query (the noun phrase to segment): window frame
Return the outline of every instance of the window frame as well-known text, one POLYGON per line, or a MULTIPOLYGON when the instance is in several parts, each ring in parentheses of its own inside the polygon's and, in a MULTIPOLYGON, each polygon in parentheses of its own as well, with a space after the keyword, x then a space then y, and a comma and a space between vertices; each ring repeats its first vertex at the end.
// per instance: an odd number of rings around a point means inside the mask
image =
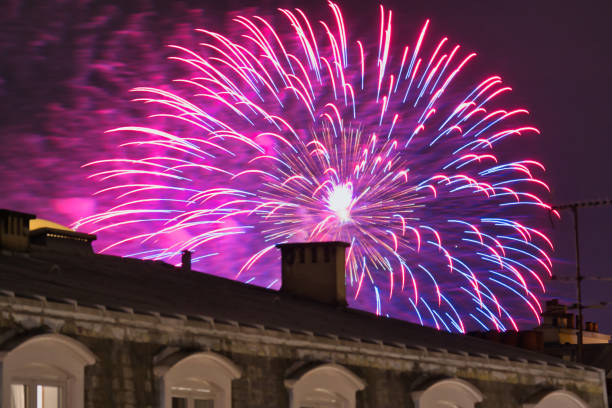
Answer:
MULTIPOLYGON (((60 408, 84 408, 84 367, 95 363, 96 359, 94 354, 83 344, 67 336, 56 334, 44 334, 30 337, 21 342, 11 349, 0 352, 0 366, 2 377, 2 406, 10 407, 12 395, 11 384, 22 384, 31 386, 41 385, 56 386, 60 387, 60 408)), ((30 390, 28 394, 36 396, 35 391, 30 390)))
MULTIPOLYGON (((183 398, 187 400, 187 404, 186 408, 195 408, 195 400, 208 400, 213 401, 213 407, 216 408, 217 403, 217 396, 218 392, 214 390, 208 395, 203 392, 199 392, 196 390, 191 389, 179 390, 173 390, 171 386, 170 395, 170 402, 171 400, 170 408, 171 408, 172 400, 174 398, 183 398), (200 397, 203 396, 210 397, 206 399, 200 397)), ((215 388, 212 385, 211 388, 215 388)))
POLYGON ((241 377, 243 371, 231 361, 222 355, 212 352, 202 352, 187 354, 179 352, 166 357, 155 368, 155 373, 160 382, 160 400, 162 408, 172 408, 172 396, 180 398, 187 398, 188 402, 187 408, 193 408, 194 402, 193 391, 186 390, 177 392, 172 390, 173 387, 181 387, 192 388, 193 378, 209 383, 213 391, 213 401, 214 408, 231 408, 232 396, 232 381, 241 377))
POLYGON ((464 380, 457 378, 445 378, 431 383, 423 390, 412 392, 412 397, 416 408, 430 408, 432 406, 428 400, 431 396, 435 396, 443 401, 445 406, 453 406, 459 408, 474 408, 476 404, 482 402, 484 397, 481 391, 472 384, 464 380))
POLYGON ((301 371, 291 378, 286 379, 284 383, 289 392, 290 398, 290 408, 297 408, 308 407, 308 398, 320 389, 334 394, 343 400, 341 408, 356 408, 356 392, 362 390, 366 387, 366 383, 360 378, 346 368, 340 365, 332 363, 318 365, 306 371, 301 371))
MULTIPOLYGON (((27 392, 28 396, 26 400, 25 408, 37 408, 37 402, 28 404, 28 401, 37 401, 37 386, 49 386, 58 388, 59 400, 58 408, 67 408, 66 399, 66 381, 44 379, 29 377, 25 378, 19 377, 13 377, 10 386, 17 385, 23 385, 28 387, 27 392)), ((13 393, 11 388, 10 392, 12 400, 13 393)))

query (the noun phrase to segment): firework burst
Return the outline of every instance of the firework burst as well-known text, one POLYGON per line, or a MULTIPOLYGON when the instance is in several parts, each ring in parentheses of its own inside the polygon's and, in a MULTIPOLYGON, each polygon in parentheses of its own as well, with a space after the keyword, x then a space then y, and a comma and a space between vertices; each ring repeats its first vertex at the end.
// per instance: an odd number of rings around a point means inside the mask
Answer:
POLYGON ((173 59, 187 66, 194 75, 176 81, 175 90, 136 88, 140 101, 155 105, 148 126, 125 126, 108 131, 121 136, 123 157, 96 161, 85 166, 95 169, 91 177, 105 184, 97 194, 114 196, 117 206, 76 222, 76 227, 120 237, 101 251, 177 263, 181 250, 193 250, 205 271, 264 286, 278 287, 277 257, 273 244, 296 241, 345 241, 351 244, 347 257, 347 281, 352 305, 461 333, 474 326, 501 330, 518 329, 514 314, 539 322, 539 296, 544 290, 543 278, 551 273, 550 240, 529 224, 539 212, 547 213, 551 208, 536 195, 549 189, 536 175, 544 166, 534 160, 506 160, 496 151, 500 141, 539 131, 531 126, 516 126, 528 113, 525 109, 499 109, 498 100, 511 89, 494 75, 465 88, 465 79, 458 79, 475 54, 462 52, 459 46, 449 46, 447 37, 430 46, 425 39, 429 21, 424 24, 413 45, 392 50, 392 13, 380 6, 380 31, 373 45, 348 35, 339 6, 329 2, 333 22, 311 23, 302 10, 280 10, 288 24, 276 28, 260 16, 234 18, 241 34, 235 38, 199 29, 204 41, 196 52, 176 45, 173 59))

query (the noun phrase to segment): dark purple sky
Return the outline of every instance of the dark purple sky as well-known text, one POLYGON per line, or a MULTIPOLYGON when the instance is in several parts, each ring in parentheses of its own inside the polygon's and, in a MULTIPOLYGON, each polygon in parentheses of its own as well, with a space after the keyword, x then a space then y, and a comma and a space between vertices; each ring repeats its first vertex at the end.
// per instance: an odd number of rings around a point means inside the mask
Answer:
MULTIPOLYGON (((117 110, 138 116, 141 112, 128 103, 127 90, 133 86, 159 82, 175 77, 174 73, 161 74, 146 62, 161 61, 166 56, 161 45, 180 41, 182 31, 191 31, 191 25, 220 27, 225 11, 258 5, 265 10, 299 5, 312 14, 328 14, 324 1, 317 8, 310 2, 230 2, 222 6, 212 6, 203 1, 176 2, 170 1, 131 1, 128 6, 99 1, 56 0, 33 6, 24 0, 6 0, 0 7, 0 131, 0 184, 3 192, 0 207, 26 211, 67 224, 73 220, 64 208, 74 205, 87 205, 70 192, 71 186, 83 181, 70 170, 80 166, 102 131, 114 126, 113 118, 117 110), (149 47, 130 47, 99 31, 99 27, 123 27, 127 25, 135 31, 144 28, 144 33, 134 40, 134 44, 149 43, 149 47), (159 23, 152 26, 140 23, 149 12, 159 13, 159 23), (114 62, 130 60, 133 64, 114 67, 112 74, 106 71, 114 62), (177 30, 176 25, 183 21, 190 22, 177 30), (90 131, 85 135, 78 132, 86 128, 90 131), (93 61, 104 61, 92 68, 93 61), (126 24, 125 15, 133 16, 126 24)), ((405 34, 405 42, 412 42, 416 31, 426 18, 430 18, 432 38, 444 35, 479 54, 479 67, 490 67, 488 74, 500 74, 513 89, 515 101, 531 110, 532 123, 543 131, 540 138, 530 138, 527 155, 547 165, 545 180, 553 187, 552 202, 557 204, 612 197, 611 142, 610 120, 612 109, 612 48, 609 41, 612 37, 612 3, 608 1, 569 2, 547 1, 385 1, 385 6, 393 10, 396 38, 405 34)), ((581 247, 584 275, 612 276, 611 249, 612 207, 581 209, 581 247)), ((568 276, 574 273, 574 251, 571 213, 563 213, 563 220, 555 222, 552 236, 557 247, 554 273, 568 276)), ((377 11, 377 2, 340 2, 346 18, 354 26, 370 24, 377 11)), ((585 303, 612 302, 612 282, 587 282, 584 286, 585 303)), ((568 302, 574 302, 575 288, 571 283, 549 282, 549 294, 568 302)), ((586 311, 586 320, 598 320, 602 329, 612 333, 612 308, 586 311)))
MULTIPOLYGON (((514 89, 514 94, 531 112, 534 123, 542 132, 538 145, 529 145, 529 152, 547 166, 547 181, 551 184, 553 204, 612 198, 612 97, 612 48, 608 40, 612 37, 612 1, 571 2, 567 1, 519 1, 504 2, 475 1, 469 2, 442 1, 406 2, 399 2, 395 9, 407 14, 409 21, 427 16, 451 38, 460 40, 462 45, 475 49, 493 70, 500 73, 514 89)), ((582 273, 586 276, 612 276, 612 241, 609 234, 612 229, 612 206, 580 209, 580 240, 582 273)), ((574 236, 571 212, 563 212, 561 220, 555 222, 551 235, 556 245, 554 273, 561 276, 575 276, 574 236)), ((603 300, 612 303, 612 282, 587 280, 583 284, 584 304, 596 304, 603 300)), ((574 282, 548 282, 549 297, 558 297, 568 303, 575 303, 576 287, 574 282)), ((585 310, 585 321, 598 321, 601 330, 612 334, 612 306, 602 309, 585 310)))
MULTIPOLYGON (((612 48, 606 39, 612 38, 612 26, 608 23, 612 15, 612 3, 605 1, 574 2, 530 1, 509 2, 480 2, 451 6, 451 1, 441 7, 442 2, 429 2, 424 11, 446 28, 453 37, 461 36, 463 44, 473 46, 487 62, 488 66, 495 67, 514 88, 515 92, 531 110, 535 123, 542 131, 539 145, 529 147, 535 156, 546 165, 553 194, 551 202, 558 204, 604 198, 612 198, 612 173, 610 159, 612 151, 612 135, 610 131, 612 79, 609 68, 612 61, 612 48)), ((611 244, 609 233, 612 228, 612 206, 580 209, 580 222, 582 271, 585 276, 612 276, 611 244)), ((564 212, 561 222, 556 222, 552 234, 557 248, 554 274, 571 276, 575 273, 572 217, 570 212, 564 212)), ((586 280, 584 284, 583 297, 587 305, 609 300, 612 304, 612 282, 586 280)), ((575 283, 549 282, 549 296, 557 296, 569 303, 575 302, 575 283)), ((585 320, 597 320, 604 331, 612 332, 612 308, 585 311, 585 320)))

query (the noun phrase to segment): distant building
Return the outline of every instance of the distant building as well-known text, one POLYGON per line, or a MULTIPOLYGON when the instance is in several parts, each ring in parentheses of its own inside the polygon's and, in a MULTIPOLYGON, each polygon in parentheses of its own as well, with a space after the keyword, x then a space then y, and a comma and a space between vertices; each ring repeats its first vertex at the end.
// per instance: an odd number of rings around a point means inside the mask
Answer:
MULTIPOLYGON (((533 329, 518 332, 514 331, 499 332, 497 331, 468 333, 473 336, 504 344, 550 354, 555 350, 565 350, 560 354, 555 352, 553 354, 565 360, 572 361, 576 359, 576 349, 578 330, 575 315, 567 312, 568 306, 559 303, 557 298, 546 302, 541 325, 533 329)), ((583 344, 587 349, 592 345, 608 345, 612 335, 599 332, 598 322, 585 322, 583 329, 583 344)))
MULTIPOLYGON (((577 352, 577 328, 575 315, 567 312, 567 306, 560 304, 557 299, 546 302, 546 308, 543 314, 543 321, 541 326, 535 329, 542 333, 543 343, 542 352, 552 355, 567 361, 575 361, 577 352)), ((606 376, 608 390, 612 385, 612 344, 610 344, 611 334, 599 333, 599 326, 597 322, 586 322, 583 327, 583 355, 582 359, 585 364, 603 369, 606 376)))
MULTIPOLYGON (((568 312, 568 306, 561 304, 556 298, 546 302, 541 325, 531 330, 517 332, 513 331, 503 332, 473 332, 468 334, 474 337, 482 338, 499 343, 523 348, 547 354, 568 361, 577 361, 577 344, 578 328, 576 324, 577 320, 575 315, 568 312)), ((608 390, 612 385, 612 344, 610 344, 611 334, 599 333, 598 322, 586 322, 583 327, 583 363, 587 365, 597 367, 604 370, 608 390)))
POLYGON ((290 407, 295 408, 474 407, 603 408, 608 406, 604 372, 600 369, 573 363, 551 356, 467 336, 452 334, 347 308, 345 304, 344 243, 281 244, 283 284, 278 292, 192 271, 187 253, 180 269, 164 263, 94 254, 90 246, 94 236, 45 223, 30 231, 28 226, 35 216, 0 209, 0 363, 2 407, 23 408, 139 407, 200 408, 290 407))
MULTIPOLYGON (((567 306, 559 303, 557 298, 546 302, 545 310, 542 315, 543 319, 541 326, 535 330, 541 332, 544 344, 548 344, 552 345, 557 344, 577 344, 577 328, 575 315, 567 312, 567 306)), ((599 333, 598 323, 594 322, 586 322, 583 328, 583 344, 608 344, 612 336, 608 334, 599 333)))

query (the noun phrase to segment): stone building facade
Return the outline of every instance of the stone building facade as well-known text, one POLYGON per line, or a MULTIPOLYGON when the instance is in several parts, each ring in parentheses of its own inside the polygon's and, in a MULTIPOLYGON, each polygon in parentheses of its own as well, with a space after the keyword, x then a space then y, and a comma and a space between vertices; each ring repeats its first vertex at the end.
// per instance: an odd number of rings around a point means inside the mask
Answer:
MULTIPOLYGON (((0 260, 0 356, 2 406, 19 408, 142 407, 195 408, 296 407, 380 408, 389 407, 555 407, 608 407, 603 371, 540 354, 478 339, 439 331, 346 308, 339 299, 316 301, 307 293, 268 290, 156 262, 97 255, 90 250, 92 236, 48 228, 31 231, 6 226, 9 218, 22 218, 27 215, 8 211, 0 212, 2 234, 0 260), (24 234, 29 237, 27 245, 9 235, 24 234)), ((344 254, 342 245, 319 244, 322 262, 329 255, 329 265, 344 254)), ((310 244, 283 253, 283 264, 302 251, 317 251, 310 244)))

